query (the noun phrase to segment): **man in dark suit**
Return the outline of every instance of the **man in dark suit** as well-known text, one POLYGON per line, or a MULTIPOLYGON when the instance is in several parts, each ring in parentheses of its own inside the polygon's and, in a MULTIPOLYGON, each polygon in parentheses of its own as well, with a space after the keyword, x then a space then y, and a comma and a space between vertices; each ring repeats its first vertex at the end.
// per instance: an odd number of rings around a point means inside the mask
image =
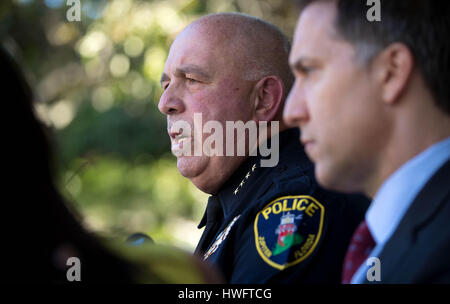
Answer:
POLYGON ((326 188, 343 191, 360 191, 374 198, 364 220, 355 232, 345 258, 342 283, 450 283, 450 193, 450 71, 448 67, 450 60, 450 4, 420 0, 407 0, 387 1, 368 6, 365 1, 338 0, 318 1, 304 1, 294 37, 294 42, 289 61, 296 78, 284 111, 285 123, 301 127, 301 139, 308 155, 315 164, 315 174, 319 183, 326 188), (371 22, 370 14, 376 14, 380 20, 371 22))

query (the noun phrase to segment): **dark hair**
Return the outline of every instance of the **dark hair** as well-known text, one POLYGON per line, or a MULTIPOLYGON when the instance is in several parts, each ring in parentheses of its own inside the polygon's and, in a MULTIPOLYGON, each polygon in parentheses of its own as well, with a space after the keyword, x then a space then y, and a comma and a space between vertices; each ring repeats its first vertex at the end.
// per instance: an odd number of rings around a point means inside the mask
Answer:
MULTIPOLYGON (((367 12, 371 6, 366 5, 367 0, 328 0, 337 2, 337 14, 335 22, 338 34, 355 45, 357 51, 368 50, 363 46, 368 46, 372 51, 369 60, 380 51, 392 43, 397 42, 405 44, 413 54, 416 66, 422 74, 424 80, 433 95, 436 105, 442 110, 450 115, 450 30, 450 1, 410 0, 380 0, 381 16, 381 22, 371 22, 366 19, 367 12)), ((300 0, 299 5, 301 9, 313 2, 323 1, 325 0, 300 0)))

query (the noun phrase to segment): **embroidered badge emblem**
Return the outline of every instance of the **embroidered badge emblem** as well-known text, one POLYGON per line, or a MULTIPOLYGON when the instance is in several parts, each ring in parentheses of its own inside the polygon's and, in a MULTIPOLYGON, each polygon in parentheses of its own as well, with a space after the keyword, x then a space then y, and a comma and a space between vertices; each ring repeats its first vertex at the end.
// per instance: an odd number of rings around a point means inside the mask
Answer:
POLYGON ((313 253, 320 239, 322 232, 324 215, 325 211, 323 206, 316 200, 312 197, 303 195, 297 196, 287 196, 278 198, 270 203, 257 214, 254 224, 255 240, 256 248, 259 254, 264 261, 271 266, 281 270, 304 261, 309 256, 313 253))

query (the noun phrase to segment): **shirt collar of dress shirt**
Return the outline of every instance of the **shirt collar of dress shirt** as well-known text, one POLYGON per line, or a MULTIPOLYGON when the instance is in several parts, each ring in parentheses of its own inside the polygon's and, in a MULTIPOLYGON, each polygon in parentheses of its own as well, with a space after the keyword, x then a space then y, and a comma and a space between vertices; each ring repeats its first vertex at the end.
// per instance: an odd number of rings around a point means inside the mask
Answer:
POLYGON ((433 175, 450 157, 450 137, 433 145, 405 163, 384 182, 376 194, 371 205, 366 213, 366 221, 374 239, 378 246, 386 243, 396 229, 401 220, 419 192, 433 175))

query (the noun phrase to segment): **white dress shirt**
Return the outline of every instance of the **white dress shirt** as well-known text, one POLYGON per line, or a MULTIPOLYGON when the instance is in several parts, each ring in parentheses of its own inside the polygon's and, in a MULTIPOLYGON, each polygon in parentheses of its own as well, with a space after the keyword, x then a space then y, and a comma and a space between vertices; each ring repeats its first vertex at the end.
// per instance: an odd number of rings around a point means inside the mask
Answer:
MULTIPOLYGON (((375 247, 368 257, 378 257, 387 242, 397 228, 401 220, 414 200, 426 183, 450 157, 450 137, 433 145, 405 163, 388 178, 382 185, 376 194, 367 212, 365 217, 367 224, 376 244, 375 247)), ((373 264, 367 265, 365 261, 355 273, 352 279, 351 284, 358 284, 366 281, 366 275, 369 268, 373 264)), ((381 284, 383 279, 382 267, 383 261, 380 261, 381 267, 381 284)))

